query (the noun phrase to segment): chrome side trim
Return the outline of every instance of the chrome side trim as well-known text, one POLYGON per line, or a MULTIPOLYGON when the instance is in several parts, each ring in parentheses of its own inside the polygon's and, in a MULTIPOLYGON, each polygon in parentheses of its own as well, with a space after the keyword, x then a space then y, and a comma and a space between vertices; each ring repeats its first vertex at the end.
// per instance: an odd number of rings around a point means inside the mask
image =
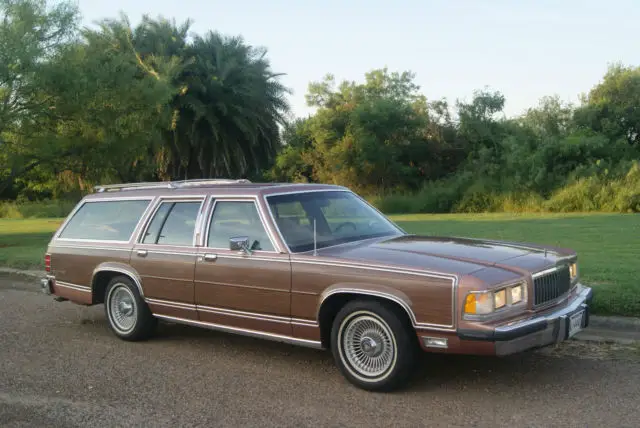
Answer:
POLYGON ((225 332, 243 335, 258 338, 282 342, 290 344, 308 347, 316 349, 323 349, 321 342, 304 339, 296 338, 289 336, 275 334, 227 326, 218 324, 175 317, 163 315, 154 314, 157 318, 173 322, 225 332))
MULTIPOLYGON (((249 261, 253 260, 260 261, 279 262, 284 263, 289 263, 290 261, 288 258, 278 257, 261 256, 259 251, 255 251, 252 255, 240 254, 233 254, 217 253, 216 250, 221 250, 223 249, 209 248, 203 248, 203 252, 212 252, 216 254, 217 258, 236 259, 240 259, 249 261)), ((272 254, 277 254, 279 253, 269 252, 272 254)))
MULTIPOLYGON (((425 329, 439 331, 455 331, 454 327, 455 323, 455 317, 453 320, 453 324, 449 325, 430 323, 418 323, 412 310, 403 300, 391 294, 377 291, 352 288, 337 288, 326 293, 321 300, 317 317, 319 320, 319 312, 326 299, 331 296, 337 294, 358 294, 378 297, 390 300, 400 305, 405 311, 409 317, 414 328, 419 329, 425 329)), ((455 306, 454 304, 452 311, 455 312, 455 306)), ((455 291, 455 286, 451 288, 455 291)))
POLYGON ((272 322, 289 324, 292 320, 288 317, 260 314, 235 310, 225 309, 206 306, 196 305, 197 310, 205 312, 219 315, 230 316, 241 318, 272 322))
POLYGON ((457 280, 457 275, 429 271, 420 269, 416 269, 399 267, 393 267, 387 266, 353 262, 336 260, 315 260, 317 257, 307 256, 309 259, 291 258, 291 263, 299 263, 321 265, 336 267, 337 266, 342 267, 363 269, 388 272, 393 273, 407 274, 443 279, 457 280))
POLYGON ((61 244, 56 242, 51 245, 51 249, 59 248, 82 249, 94 250, 107 251, 119 251, 130 252, 132 248, 128 247, 105 247, 95 246, 83 245, 61 244))
POLYGON ((178 309, 191 310, 196 310, 196 305, 179 302, 162 300, 149 298, 145 298, 145 301, 150 304, 174 308, 178 309))
POLYGON ((317 321, 313 320, 296 318, 291 318, 291 323, 295 325, 301 326, 314 327, 318 327, 319 325, 317 321))
POLYGON ((55 281, 55 285, 58 286, 78 291, 89 293, 93 292, 92 291, 90 287, 69 283, 61 281, 55 281))
POLYGON ((100 272, 107 271, 117 272, 125 275, 131 279, 137 287, 141 297, 144 298, 144 293, 140 278, 137 273, 136 274, 133 270, 129 270, 119 267, 104 266, 106 267, 100 267, 96 268, 93 272, 92 279, 92 285, 94 282, 96 274, 100 272))

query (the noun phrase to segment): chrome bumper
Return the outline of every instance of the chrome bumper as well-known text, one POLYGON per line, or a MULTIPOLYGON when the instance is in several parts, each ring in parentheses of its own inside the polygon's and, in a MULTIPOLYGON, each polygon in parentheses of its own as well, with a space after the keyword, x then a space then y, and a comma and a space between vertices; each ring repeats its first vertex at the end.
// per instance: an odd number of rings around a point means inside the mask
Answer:
POLYGON ((44 294, 51 295, 54 293, 52 292, 51 279, 49 278, 42 278, 40 281, 41 288, 44 294))
POLYGON ((508 355, 561 342, 571 338, 577 331, 570 331, 570 321, 573 316, 580 317, 581 312, 580 330, 586 328, 589 323, 589 308, 593 295, 593 290, 580 284, 581 290, 569 305, 554 312, 521 321, 508 325, 498 327, 490 331, 458 331, 460 338, 466 340, 481 340, 494 342, 496 355, 508 355))

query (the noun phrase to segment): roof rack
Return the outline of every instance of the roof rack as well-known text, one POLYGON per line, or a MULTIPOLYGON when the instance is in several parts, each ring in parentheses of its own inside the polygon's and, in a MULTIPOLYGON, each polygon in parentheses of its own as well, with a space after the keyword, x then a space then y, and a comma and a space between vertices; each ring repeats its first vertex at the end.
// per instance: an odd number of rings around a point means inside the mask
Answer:
POLYGON ((99 185, 94 187, 94 191, 99 192, 116 191, 153 189, 163 188, 172 189, 177 188, 199 186, 204 186, 224 184, 242 184, 251 183, 251 181, 244 179, 192 179, 190 180, 171 181, 159 182, 147 182, 99 185))

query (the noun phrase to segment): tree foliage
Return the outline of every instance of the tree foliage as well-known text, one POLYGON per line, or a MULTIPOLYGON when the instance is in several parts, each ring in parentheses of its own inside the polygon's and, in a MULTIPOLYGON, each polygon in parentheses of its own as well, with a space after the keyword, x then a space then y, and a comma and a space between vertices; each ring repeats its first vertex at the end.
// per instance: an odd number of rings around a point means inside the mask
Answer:
POLYGON ((243 38, 210 31, 203 34, 190 34, 191 23, 146 16, 133 27, 125 15, 99 22, 96 28, 80 28, 77 7, 66 1, 51 4, 44 0, 0 0, 0 199, 77 197, 98 182, 123 182, 214 177, 242 177, 292 182, 320 182, 344 185, 373 198, 387 211, 480 211, 510 209, 571 209, 637 211, 640 192, 638 165, 640 149, 640 68, 614 64, 577 105, 566 104, 555 96, 545 97, 519 117, 506 118, 503 111, 506 100, 502 92, 483 89, 475 92, 470 101, 429 100, 410 71, 369 70, 360 81, 339 81, 331 74, 309 85, 305 100, 316 112, 306 117, 289 119, 288 89, 281 82, 282 74, 273 71, 265 49, 248 44, 243 38))
POLYGON ((125 16, 101 21, 96 28, 79 28, 77 10, 68 3, 58 3, 54 8, 39 0, 2 0, 2 12, 5 18, 1 28, 0 81, 0 196, 55 197, 70 191, 81 192, 97 182, 179 179, 226 176, 256 176, 272 165, 280 146, 279 126, 284 124, 289 108, 286 96, 290 91, 279 82, 280 74, 272 71, 264 49, 249 45, 240 37, 226 36, 215 32, 189 37, 190 22, 179 24, 162 18, 152 19, 147 16, 133 28, 125 16))

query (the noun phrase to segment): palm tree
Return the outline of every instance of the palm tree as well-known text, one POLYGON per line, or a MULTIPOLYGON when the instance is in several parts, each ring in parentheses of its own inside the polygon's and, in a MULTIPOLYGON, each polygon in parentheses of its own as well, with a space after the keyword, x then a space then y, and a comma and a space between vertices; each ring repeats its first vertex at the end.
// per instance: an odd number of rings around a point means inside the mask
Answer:
POLYGON ((265 49, 248 46, 241 37, 228 37, 212 31, 203 36, 194 36, 193 41, 187 42, 188 24, 178 26, 165 20, 154 21, 146 18, 135 31, 135 48, 146 61, 151 56, 180 56, 182 60, 182 71, 176 75, 174 84, 180 89, 170 104, 172 115, 170 123, 164 133, 164 158, 167 176, 174 179, 195 178, 253 176, 270 167, 279 149, 279 125, 284 124, 289 107, 286 97, 290 91, 279 81, 280 74, 272 73, 265 49))

